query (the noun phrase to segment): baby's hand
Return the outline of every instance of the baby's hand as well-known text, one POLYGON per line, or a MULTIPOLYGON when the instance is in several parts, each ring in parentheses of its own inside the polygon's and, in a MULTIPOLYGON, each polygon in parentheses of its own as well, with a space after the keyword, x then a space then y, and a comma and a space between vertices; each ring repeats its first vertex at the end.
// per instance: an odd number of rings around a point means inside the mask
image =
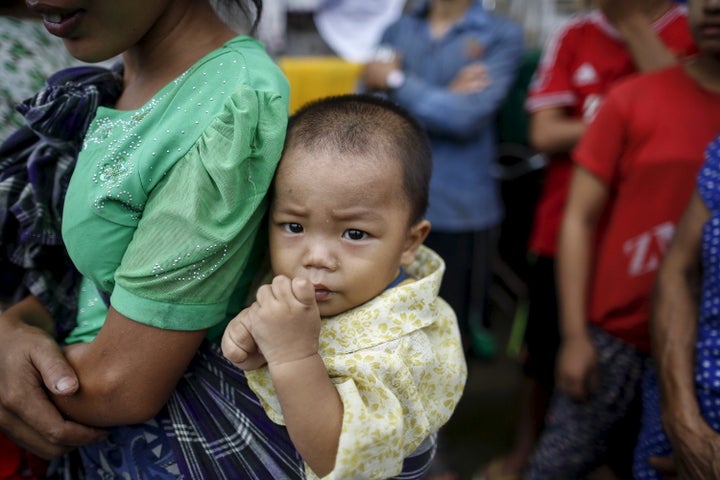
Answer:
POLYGON ((311 282, 304 278, 296 278, 292 280, 281 275, 274 278, 272 284, 263 286, 258 290, 256 302, 248 309, 248 321, 244 322, 268 363, 285 363, 305 358, 317 353, 321 321, 315 298, 314 288, 311 282))
POLYGON ((225 357, 241 370, 251 370, 259 368, 266 363, 264 356, 258 349, 256 343, 244 322, 247 321, 247 309, 241 312, 229 323, 224 333, 221 344, 222 350, 225 357))

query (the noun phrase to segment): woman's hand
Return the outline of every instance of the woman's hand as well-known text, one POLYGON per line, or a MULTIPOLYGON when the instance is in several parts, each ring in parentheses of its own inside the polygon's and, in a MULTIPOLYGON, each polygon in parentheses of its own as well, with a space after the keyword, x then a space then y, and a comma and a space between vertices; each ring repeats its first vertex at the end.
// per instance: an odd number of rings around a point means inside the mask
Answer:
MULTIPOLYGON (((717 460, 720 456, 720 435, 707 425, 701 417, 693 418, 693 421, 681 420, 668 420, 667 415, 664 422, 674 450, 674 462, 677 468, 678 478, 697 479, 720 479, 720 465, 717 460)), ((676 416, 683 419, 685 416, 681 414, 676 416)))
POLYGON ((65 420, 48 397, 46 390, 56 395, 71 396, 79 389, 77 376, 66 360, 58 344, 47 334, 38 328, 27 325, 23 317, 49 315, 37 299, 30 297, 5 311, 0 317, 0 430, 19 445, 44 458, 49 459, 59 456, 75 447, 97 441, 104 437, 103 431, 65 420))

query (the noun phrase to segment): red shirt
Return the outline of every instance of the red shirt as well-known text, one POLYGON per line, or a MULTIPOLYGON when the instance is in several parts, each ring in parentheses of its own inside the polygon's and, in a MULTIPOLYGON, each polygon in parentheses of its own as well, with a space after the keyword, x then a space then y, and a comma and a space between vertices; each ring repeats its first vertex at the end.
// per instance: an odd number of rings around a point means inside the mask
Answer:
MULTIPOLYGON (((632 58, 617 32, 605 19, 599 10, 573 16, 549 41, 531 85, 526 104, 528 111, 533 112, 547 108, 566 107, 569 117, 592 119, 603 97, 614 83, 636 71, 632 58)), ((546 171, 543 188, 535 213, 534 224, 529 246, 532 251, 548 256, 555 256, 557 237, 566 199, 571 171, 571 164, 568 152, 552 156, 546 171)), ((685 6, 674 5, 661 17, 653 23, 653 27, 665 44, 679 56, 683 57, 696 52, 687 22, 685 6)))
POLYGON ((588 313, 590 322, 644 351, 649 351, 648 323, 650 298, 658 266, 695 186, 697 173, 703 162, 705 149, 720 131, 720 93, 707 92, 688 76, 681 65, 625 80, 613 88, 573 153, 575 162, 592 173, 608 186, 610 194, 597 233, 592 279, 590 283, 588 313))
POLYGON ((44 478, 47 465, 47 462, 33 455, 17 446, 0 432, 0 480, 34 480, 44 478))

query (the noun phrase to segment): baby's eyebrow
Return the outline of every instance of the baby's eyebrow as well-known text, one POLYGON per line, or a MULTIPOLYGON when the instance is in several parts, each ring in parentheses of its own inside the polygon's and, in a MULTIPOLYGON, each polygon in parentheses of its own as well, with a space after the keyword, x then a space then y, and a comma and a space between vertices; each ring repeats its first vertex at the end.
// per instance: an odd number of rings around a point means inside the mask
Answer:
POLYGON ((336 219, 341 221, 358 220, 378 220, 382 219, 382 215, 380 215, 377 211, 369 209, 364 209, 352 208, 345 210, 334 210, 333 215, 336 219))
POLYGON ((272 213, 289 215, 302 216, 307 214, 307 209, 304 208, 298 205, 289 205, 287 204, 283 205, 279 205, 276 203, 271 204, 271 211, 272 213))

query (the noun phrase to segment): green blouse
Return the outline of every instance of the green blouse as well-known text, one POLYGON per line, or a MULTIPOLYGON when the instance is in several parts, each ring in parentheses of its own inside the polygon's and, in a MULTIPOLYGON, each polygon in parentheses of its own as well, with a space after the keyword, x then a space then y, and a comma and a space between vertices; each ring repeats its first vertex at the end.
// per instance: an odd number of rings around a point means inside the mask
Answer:
POLYGON ((282 150, 288 114, 289 87, 284 76, 257 40, 242 35, 213 51, 157 93, 145 106, 132 112, 100 107, 88 131, 64 203, 63 237, 72 260, 85 279, 79 305, 78 326, 68 339, 68 343, 93 340, 102 326, 107 311, 98 290, 111 294, 110 303, 120 313, 141 323, 165 329, 192 330, 211 328, 217 334, 238 308, 253 272, 249 266, 257 255, 258 234, 267 205, 266 195, 282 150))

